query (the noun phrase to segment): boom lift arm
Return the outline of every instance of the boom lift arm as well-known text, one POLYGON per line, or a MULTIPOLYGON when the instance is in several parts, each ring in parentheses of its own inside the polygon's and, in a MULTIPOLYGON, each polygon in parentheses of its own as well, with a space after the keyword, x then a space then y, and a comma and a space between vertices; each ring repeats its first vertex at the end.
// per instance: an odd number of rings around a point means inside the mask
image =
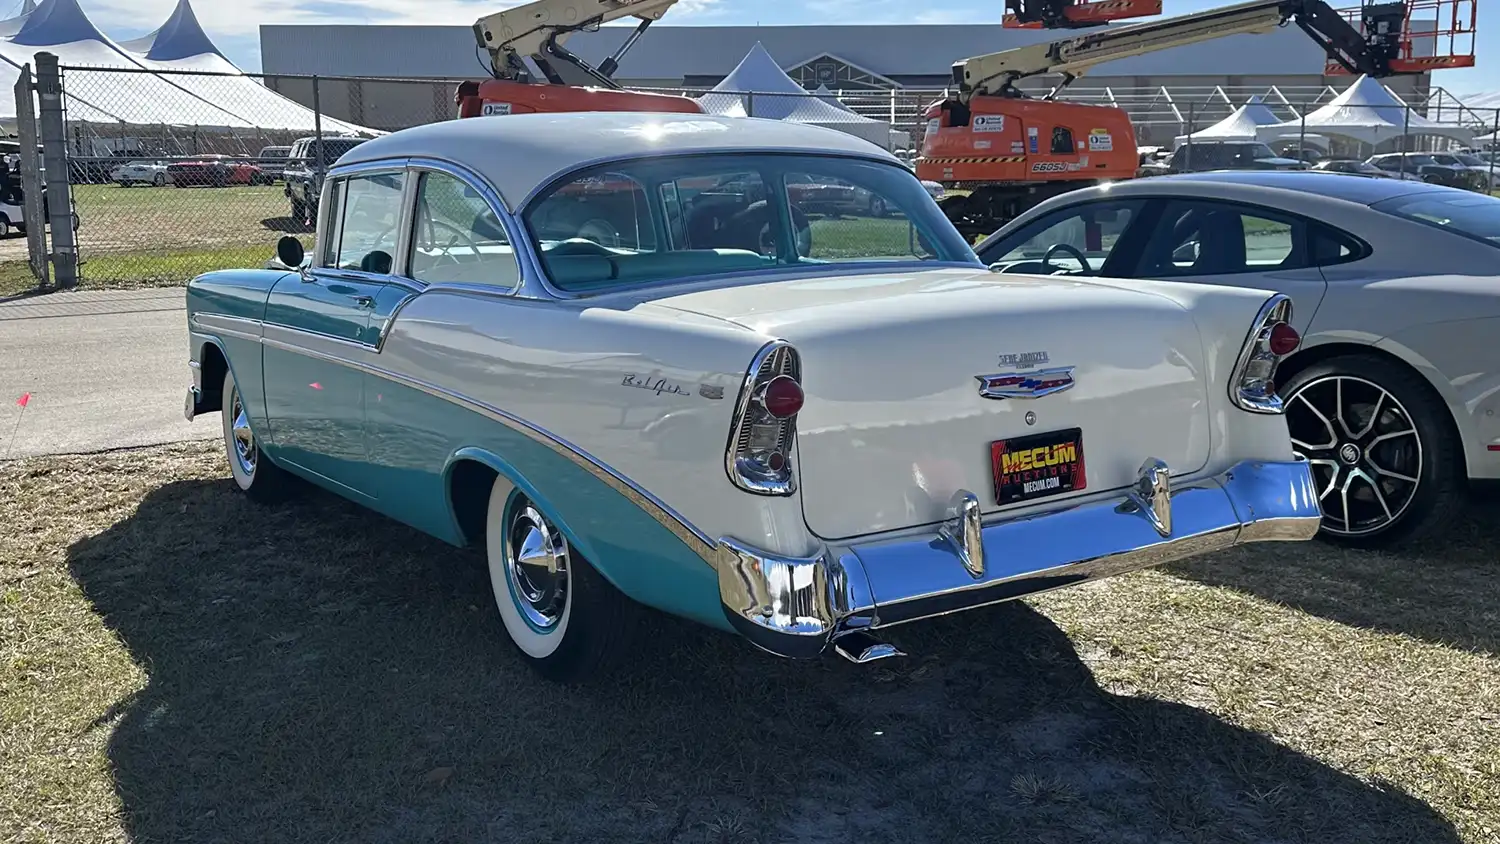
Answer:
POLYGON ((1062 87, 1099 64, 1234 35, 1269 32, 1292 21, 1328 52, 1331 58, 1350 72, 1380 78, 1395 74, 1391 64, 1400 51, 1400 16, 1392 33, 1389 26, 1369 28, 1378 34, 1368 37, 1323 0, 1254 0, 1240 4, 1153 22, 1094 31, 1069 38, 962 60, 953 65, 953 78, 963 102, 975 96, 1021 96, 1014 84, 1020 79, 1043 74, 1062 74, 1062 87))
POLYGON ((564 85, 587 85, 616 89, 620 87, 613 79, 619 61, 651 24, 663 17, 678 0, 539 0, 478 19, 474 26, 475 37, 480 47, 489 53, 494 78, 523 82, 532 82, 532 75, 524 60, 529 57, 550 83, 564 85), (595 68, 562 45, 573 32, 595 30, 603 24, 626 17, 637 17, 641 22, 615 54, 595 68))

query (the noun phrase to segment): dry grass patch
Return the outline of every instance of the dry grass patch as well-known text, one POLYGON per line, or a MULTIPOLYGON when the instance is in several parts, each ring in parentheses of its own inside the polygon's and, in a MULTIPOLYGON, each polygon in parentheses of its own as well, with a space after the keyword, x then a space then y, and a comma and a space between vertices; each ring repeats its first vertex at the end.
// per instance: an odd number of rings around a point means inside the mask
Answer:
POLYGON ((505 646, 477 560, 316 491, 280 508, 255 507, 232 490, 215 445, 197 444, 0 464, 0 824, 2 841, 670 841, 1259 842, 1489 844, 1500 830, 1495 573, 1496 507, 1481 508, 1453 544, 1405 556, 1353 555, 1312 544, 1236 553, 903 630, 899 642, 915 657, 862 669, 836 662, 791 663, 757 655, 736 639, 658 617, 630 677, 613 686, 564 690, 531 678, 505 646))

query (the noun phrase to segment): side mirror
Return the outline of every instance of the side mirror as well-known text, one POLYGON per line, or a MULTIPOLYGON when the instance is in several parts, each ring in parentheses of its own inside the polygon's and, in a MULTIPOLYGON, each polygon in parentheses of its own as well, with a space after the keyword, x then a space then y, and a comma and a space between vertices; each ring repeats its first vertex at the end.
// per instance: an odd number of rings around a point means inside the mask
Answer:
POLYGON ((305 256, 305 250, 300 240, 287 234, 278 240, 276 253, 278 260, 285 266, 292 269, 300 268, 305 256))

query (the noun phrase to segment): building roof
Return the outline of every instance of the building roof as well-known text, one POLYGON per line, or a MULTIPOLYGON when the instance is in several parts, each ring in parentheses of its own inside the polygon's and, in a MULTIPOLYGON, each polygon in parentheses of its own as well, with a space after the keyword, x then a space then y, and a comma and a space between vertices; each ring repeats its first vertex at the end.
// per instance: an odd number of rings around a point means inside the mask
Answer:
MULTIPOLYGON (((950 77, 952 63, 959 59, 1055 39, 1056 33, 1034 30, 1005 29, 999 24, 930 25, 740 26, 654 26, 622 60, 618 77, 629 80, 673 80, 691 76, 725 77, 758 41, 782 68, 793 68, 826 55, 884 75, 950 77)), ((262 25, 261 32, 262 67, 266 74, 462 79, 487 74, 487 57, 481 57, 470 26, 338 25, 262 25)), ((1326 58, 1310 38, 1292 26, 1261 35, 1239 35, 1105 64, 1090 73, 1095 76, 1254 75, 1322 75, 1326 58)), ((565 46, 595 64, 614 52, 634 28, 607 25, 598 31, 573 34, 565 46)))
POLYGON ((819 154, 833 153, 893 162, 897 159, 866 141, 839 131, 809 125, 770 120, 689 115, 621 113, 572 113, 564 114, 530 114, 460 119, 412 128, 363 143, 341 157, 338 165, 406 157, 440 158, 466 166, 490 182, 509 208, 517 208, 535 191, 560 176, 586 164, 674 153, 777 151, 819 154))

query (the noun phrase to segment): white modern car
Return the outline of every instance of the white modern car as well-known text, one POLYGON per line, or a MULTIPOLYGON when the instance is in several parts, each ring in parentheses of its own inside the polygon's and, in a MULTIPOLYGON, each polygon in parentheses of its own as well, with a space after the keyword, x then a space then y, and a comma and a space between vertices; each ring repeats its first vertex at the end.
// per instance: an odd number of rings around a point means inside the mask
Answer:
POLYGON ((909 170, 888 153, 842 132, 778 121, 616 112, 463 119, 401 131, 349 149, 325 178, 314 250, 286 237, 278 250, 285 269, 220 271, 192 280, 186 296, 193 373, 186 415, 221 411, 229 468, 239 488, 258 500, 278 496, 295 476, 457 544, 485 548, 500 621, 525 660, 547 676, 576 680, 628 655, 641 603, 744 636, 774 654, 809 658, 830 648, 859 663, 896 654, 881 629, 1244 543, 1312 539, 1320 521, 1309 464, 1294 457, 1280 403, 1268 385, 1279 360, 1297 346, 1288 297, 1243 287, 1070 280, 989 273, 909 170), (881 199, 890 217, 822 217, 800 203, 822 201, 805 187, 844 181, 881 199))
POLYGON ((1142 279, 1274 289, 1293 298, 1302 346, 1282 367, 1279 384, 1296 450, 1312 462, 1322 503, 1325 535, 1360 544, 1382 544, 1438 534, 1459 511, 1468 479, 1500 479, 1500 199, 1440 186, 1382 179, 1338 178, 1318 173, 1237 173, 1219 172, 1117 183, 1068 193, 1031 209, 975 248, 999 272, 1142 279))
POLYGON ((140 184, 163 186, 169 183, 168 164, 164 161, 155 161, 139 160, 129 162, 113 169, 110 173, 110 179, 123 187, 140 184))

